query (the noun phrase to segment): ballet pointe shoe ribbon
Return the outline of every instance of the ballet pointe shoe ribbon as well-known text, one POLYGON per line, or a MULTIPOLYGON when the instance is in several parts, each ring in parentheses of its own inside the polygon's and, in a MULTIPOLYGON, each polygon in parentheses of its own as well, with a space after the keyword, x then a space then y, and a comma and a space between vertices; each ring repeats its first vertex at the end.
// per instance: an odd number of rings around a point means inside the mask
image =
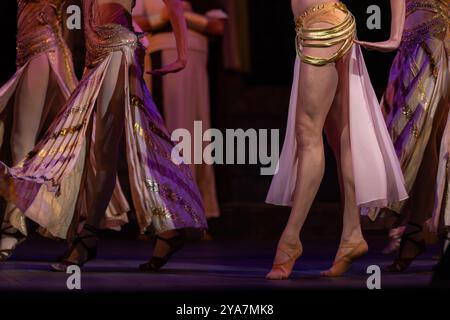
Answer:
POLYGON ((271 280, 284 280, 288 279, 292 271, 296 261, 301 255, 303 251, 303 248, 300 242, 299 245, 294 249, 286 245, 280 244, 278 245, 277 252, 279 251, 285 254, 289 258, 285 262, 281 263, 274 263, 270 272, 266 275, 266 279, 271 280))
POLYGON ((339 249, 340 250, 347 248, 352 248, 348 253, 335 260, 331 268, 325 271, 321 272, 321 275, 327 277, 339 277, 343 274, 349 269, 353 262, 361 257, 368 252, 368 246, 366 241, 362 240, 361 242, 357 243, 350 243, 342 244, 339 249))

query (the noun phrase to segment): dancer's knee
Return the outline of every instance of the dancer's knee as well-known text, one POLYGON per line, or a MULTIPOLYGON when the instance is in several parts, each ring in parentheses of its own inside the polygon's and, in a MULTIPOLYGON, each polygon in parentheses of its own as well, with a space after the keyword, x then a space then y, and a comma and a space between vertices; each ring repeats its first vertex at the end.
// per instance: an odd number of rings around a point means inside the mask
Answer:
POLYGON ((295 127, 296 137, 298 148, 303 150, 308 149, 320 147, 322 144, 322 131, 314 121, 310 117, 304 116, 306 117, 300 117, 296 120, 295 127))

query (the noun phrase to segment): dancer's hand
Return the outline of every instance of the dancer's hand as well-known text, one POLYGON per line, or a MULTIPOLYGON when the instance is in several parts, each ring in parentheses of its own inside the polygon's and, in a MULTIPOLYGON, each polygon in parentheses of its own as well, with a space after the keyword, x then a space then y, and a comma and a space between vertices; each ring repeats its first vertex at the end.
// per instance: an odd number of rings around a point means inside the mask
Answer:
POLYGON ((354 42, 362 46, 368 50, 374 50, 382 52, 390 52, 396 50, 400 45, 400 41, 398 40, 390 40, 379 42, 368 42, 364 41, 354 40, 354 42))
POLYGON ((205 31, 207 34, 220 36, 224 34, 225 30, 225 23, 223 19, 210 18, 206 27, 206 29, 205 31))
POLYGON ((179 59, 175 62, 162 67, 163 68, 153 70, 151 71, 147 71, 147 73, 152 75, 155 76, 161 76, 172 73, 176 73, 182 70, 186 67, 188 61, 179 59))

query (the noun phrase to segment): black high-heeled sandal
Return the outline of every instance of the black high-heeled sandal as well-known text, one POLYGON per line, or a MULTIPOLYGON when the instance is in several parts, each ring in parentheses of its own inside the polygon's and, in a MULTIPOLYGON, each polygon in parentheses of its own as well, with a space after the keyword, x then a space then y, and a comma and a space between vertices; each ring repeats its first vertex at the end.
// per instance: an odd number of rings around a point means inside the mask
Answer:
POLYGON ((97 229, 89 225, 85 225, 82 232, 86 231, 89 233, 82 236, 78 234, 64 255, 62 261, 58 263, 50 265, 53 271, 62 272, 66 272, 67 268, 72 265, 78 265, 76 266, 81 267, 86 263, 96 258, 97 254, 97 246, 89 246, 86 242, 87 239, 98 238, 97 233, 97 229), (86 251, 87 258, 83 261, 74 262, 68 260, 72 253, 77 249, 80 244, 86 251))
POLYGON ((157 242, 159 240, 166 243, 169 247, 169 252, 165 256, 161 257, 157 257, 153 256, 149 262, 140 265, 139 268, 141 271, 150 272, 155 272, 162 268, 169 260, 173 255, 184 247, 185 241, 184 237, 179 235, 168 239, 157 236, 155 237, 157 242))
POLYGON ((23 242, 25 241, 26 237, 21 232, 16 229, 11 225, 8 225, 8 226, 0 230, 0 237, 4 238, 4 236, 13 238, 17 240, 17 242, 12 248, 8 249, 0 249, 0 262, 2 262, 6 261, 10 258, 17 247, 19 245, 23 242))
POLYGON ((413 223, 409 223, 410 226, 417 228, 417 230, 409 232, 404 234, 402 238, 399 250, 399 256, 395 259, 394 263, 386 267, 385 271, 390 272, 404 272, 411 264, 417 257, 426 251, 426 243, 424 239, 420 240, 416 240, 411 237, 412 236, 419 233, 423 231, 423 226, 413 223), (408 258, 402 257, 402 253, 403 253, 408 242, 416 246, 417 252, 413 257, 408 258))

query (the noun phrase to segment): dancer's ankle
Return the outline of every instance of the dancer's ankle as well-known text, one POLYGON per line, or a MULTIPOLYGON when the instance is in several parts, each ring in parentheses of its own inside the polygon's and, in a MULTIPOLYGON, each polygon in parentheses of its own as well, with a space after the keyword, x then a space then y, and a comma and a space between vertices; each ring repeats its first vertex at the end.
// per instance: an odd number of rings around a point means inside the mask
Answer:
POLYGON ((344 232, 343 231, 341 238, 341 244, 347 244, 352 243, 357 244, 363 241, 364 239, 361 229, 362 228, 356 228, 350 231, 344 232))
POLYGON ((285 230, 281 236, 279 242, 289 246, 298 246, 300 243, 299 232, 295 231, 285 230))

